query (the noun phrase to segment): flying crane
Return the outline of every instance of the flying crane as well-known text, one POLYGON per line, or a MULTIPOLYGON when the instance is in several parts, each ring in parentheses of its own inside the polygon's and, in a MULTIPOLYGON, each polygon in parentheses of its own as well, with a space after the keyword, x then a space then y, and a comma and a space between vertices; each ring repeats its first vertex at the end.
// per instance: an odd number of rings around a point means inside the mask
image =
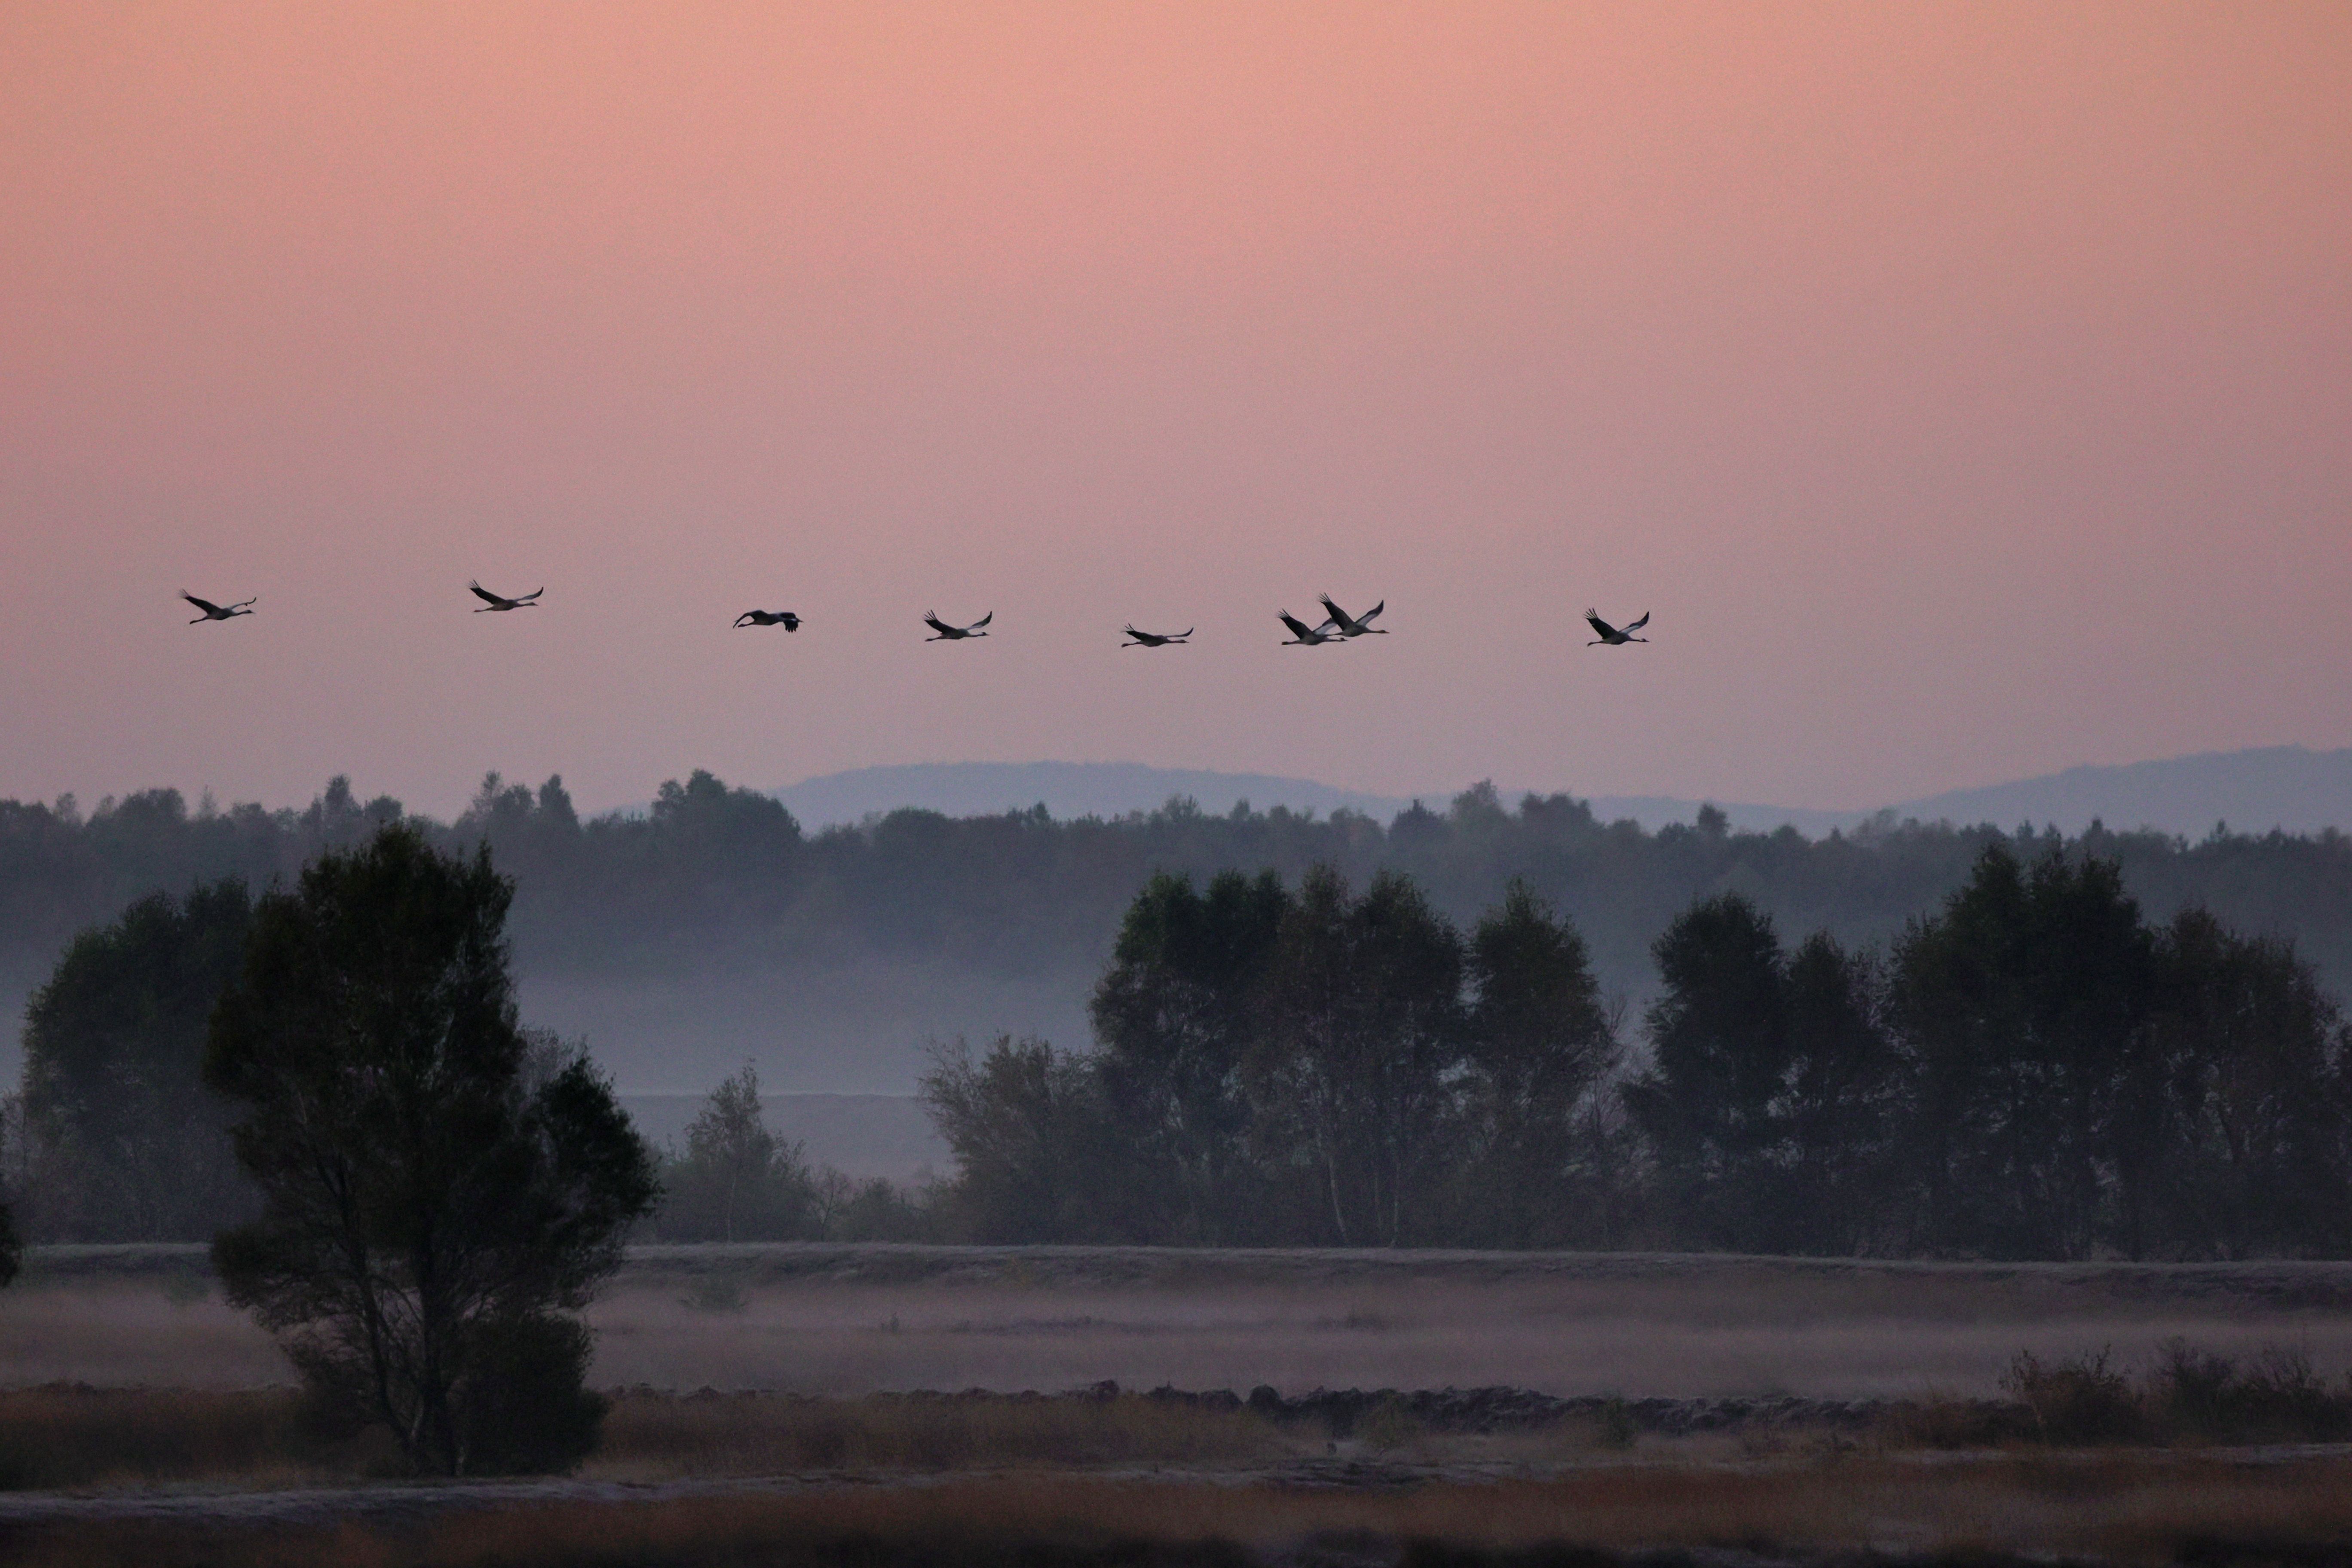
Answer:
POLYGON ((524 607, 534 607, 536 602, 544 592, 543 586, 527 595, 510 598, 499 595, 482 587, 478 581, 469 582, 470 591, 487 603, 483 608, 478 609, 473 613, 506 612, 524 607))
POLYGON ((740 615, 733 624, 735 627, 782 626, 788 633, 796 632, 802 624, 802 618, 795 613, 788 611, 770 612, 752 608, 740 615))
POLYGON ((180 596, 203 613, 187 624, 194 625, 207 621, 223 621, 241 616, 249 616, 254 613, 249 606, 257 602, 257 597, 226 605, 216 605, 182 590, 180 596))
POLYGON ((989 636, 984 629, 992 619, 992 610, 976 622, 961 627, 951 626, 940 620, 934 613, 927 613, 923 619, 939 635, 924 639, 928 641, 959 640, 989 636))
POLYGON ((1278 612, 1280 619, 1292 633, 1292 637, 1277 646, 1318 646, 1343 639, 1343 634, 1310 627, 1285 610, 1278 612))
POLYGON ((1124 633, 1133 641, 1118 645, 1123 647, 1151 647, 1186 644, 1194 628, 1188 628, 1181 633, 1160 635, 1139 631, 1130 624, 1124 627, 1124 633))
POLYGON ((1384 599, 1360 617, 1351 617, 1328 595, 1320 595, 1320 602, 1328 612, 1328 619, 1318 630, 1337 633, 1340 637, 1350 638, 1366 635, 1387 635, 1385 628, 1374 628, 1369 624, 1383 612, 1384 599))
POLYGON ((1588 608, 1584 616, 1598 636, 1594 641, 1589 642, 1587 646, 1618 646, 1632 642, 1646 643, 1649 639, 1631 635, 1647 625, 1651 617, 1648 612, 1621 629, 1613 626, 1600 617, 1595 610, 1588 608))

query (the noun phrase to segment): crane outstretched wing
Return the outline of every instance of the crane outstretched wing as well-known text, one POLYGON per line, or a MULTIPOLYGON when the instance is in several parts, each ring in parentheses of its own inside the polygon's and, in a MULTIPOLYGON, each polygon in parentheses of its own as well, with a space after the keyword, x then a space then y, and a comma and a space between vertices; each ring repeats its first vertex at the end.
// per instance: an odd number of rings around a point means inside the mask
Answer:
POLYGON ((1596 634, 1604 638, 1612 637, 1618 635, 1617 630, 1599 616, 1596 611, 1589 608, 1585 613, 1585 617, 1596 634))
POLYGON ((1360 616, 1355 618, 1358 626, 1369 626, 1370 622, 1382 613, 1384 606, 1383 599, 1360 616))
POLYGON ((990 612, 966 628, 967 631, 976 631, 988 626, 992 620, 992 612, 990 612))
POLYGON ((951 627, 940 620, 934 613, 927 612, 923 619, 925 623, 942 635, 952 635, 958 628, 951 627))
POLYGON ((495 605, 509 602, 484 588, 476 581, 469 581, 469 590, 487 603, 495 605))
POLYGON ((220 606, 183 590, 180 596, 209 616, 221 614, 220 606))
POLYGON ((1331 623, 1344 629, 1353 623, 1353 618, 1349 616, 1336 603, 1328 594, 1318 597, 1331 617, 1331 623))
POLYGON ((1319 635, 1286 611, 1278 612, 1279 617, 1295 637, 1301 640, 1312 640, 1319 635))
POLYGON ((1650 612, 1644 612, 1641 617, 1628 624, 1624 630, 1629 633, 1640 630, 1649 623, 1651 616, 1650 612))

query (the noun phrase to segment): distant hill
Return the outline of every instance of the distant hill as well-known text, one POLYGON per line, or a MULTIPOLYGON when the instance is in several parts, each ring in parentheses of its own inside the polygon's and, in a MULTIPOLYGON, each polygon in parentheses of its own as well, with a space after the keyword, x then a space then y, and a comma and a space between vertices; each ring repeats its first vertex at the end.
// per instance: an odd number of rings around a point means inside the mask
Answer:
MULTIPOLYGON (((2352 750, 2316 752, 2301 747, 2273 747, 2119 765, 2075 767, 2053 774, 1922 797, 1889 807, 1895 818, 2012 826, 2026 821, 2077 834, 2096 818, 2114 829, 2147 827, 2195 838, 2224 821, 2236 832, 2352 830, 2352 750)), ((1279 775, 1158 768, 1132 763, 1043 762, 1025 763, 922 763, 866 768, 816 777, 774 792, 799 820, 811 828, 858 822, 868 815, 910 806, 963 817, 1044 805, 1057 820, 1091 815, 1110 817, 1158 808, 1174 795, 1190 795, 1205 812, 1223 815, 1243 799, 1260 811, 1279 805, 1325 816, 1343 806, 1385 822, 1410 805, 1409 797, 1381 795, 1279 775)), ((1874 813, 1718 802, 1735 829, 1769 832, 1786 825, 1813 838, 1863 823, 1874 813)), ((1583 796, 1604 822, 1630 818, 1650 829, 1694 820, 1702 802, 1675 796, 1583 796)), ((1434 809, 1442 809, 1458 787, 1430 791, 1418 798, 1434 809)), ((1506 788, 1503 798, 1514 801, 1524 791, 1506 788)))
POLYGON ((1927 797, 1895 807, 1895 817, 2012 826, 2022 821, 2054 825, 2067 834, 2081 832, 2095 817, 2112 829, 2147 827, 2199 839, 2222 821, 2234 832, 2314 833, 2329 826, 2352 830, 2352 750, 2316 752, 2301 747, 2273 747, 2110 766, 2080 766, 2045 776, 1927 797))

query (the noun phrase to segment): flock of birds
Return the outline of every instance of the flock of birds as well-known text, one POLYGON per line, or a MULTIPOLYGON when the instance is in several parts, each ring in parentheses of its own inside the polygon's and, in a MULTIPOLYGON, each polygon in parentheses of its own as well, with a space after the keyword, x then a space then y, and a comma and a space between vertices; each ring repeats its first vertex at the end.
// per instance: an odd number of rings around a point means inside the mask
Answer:
MULTIPOLYGON (((1310 626, 1284 609, 1277 616, 1292 636, 1277 646, 1318 646, 1389 632, 1370 624, 1385 610, 1384 599, 1360 616, 1350 616, 1327 594, 1318 598, 1328 616, 1319 626, 1310 626)), ((1622 627, 1614 626, 1589 608, 1584 616, 1597 637, 1586 646, 1616 646, 1650 640, 1634 635, 1651 620, 1648 612, 1622 627)), ((512 597, 498 595, 473 580, 467 586, 483 603, 474 613, 507 612, 537 606, 545 586, 512 597)), ((945 623, 934 613, 927 613, 922 619, 935 633, 925 641, 955 641, 987 637, 993 611, 963 626, 945 623)), ((232 604, 217 605, 183 590, 180 596, 201 613, 189 625, 253 615, 257 596, 232 604)), ((1187 645, 1194 628, 1163 634, 1142 631, 1129 623, 1121 647, 1159 647, 1187 645)), ((803 621, 795 612, 750 609, 735 618, 734 627, 782 626, 788 633, 798 631, 803 621)))

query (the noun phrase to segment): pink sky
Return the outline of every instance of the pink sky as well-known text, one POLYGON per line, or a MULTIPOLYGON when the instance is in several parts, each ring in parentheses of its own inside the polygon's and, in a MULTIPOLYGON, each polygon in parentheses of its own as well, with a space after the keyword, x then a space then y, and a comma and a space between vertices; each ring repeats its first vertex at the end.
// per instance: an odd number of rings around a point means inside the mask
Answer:
POLYGON ((1392 794, 1469 782, 1853 806, 2064 766, 2255 744, 2352 745, 2352 9, 2310 5, 1307 5, 13 6, 0 13, 1 795, 100 795, 152 784, 295 803, 334 773, 446 813, 486 769, 565 776, 586 806, 628 802, 695 765, 756 785, 889 761, 1108 759, 1295 773, 1392 794), (1393 635, 1338 649, 1276 649, 1278 606, 1306 614, 1325 589, 1353 609, 1385 597, 1393 635), (1585 605, 1657 615, 1648 647, 1586 649, 1585 605), (261 598, 254 619, 190 628, 173 594, 261 598), (986 643, 925 647, 919 616, 997 616, 986 643), (1127 620, 1201 630, 1190 649, 1117 652, 1127 620), (469 615, 468 577, 548 600, 509 616, 469 615), (753 604, 802 611, 800 635, 728 629, 753 604))

